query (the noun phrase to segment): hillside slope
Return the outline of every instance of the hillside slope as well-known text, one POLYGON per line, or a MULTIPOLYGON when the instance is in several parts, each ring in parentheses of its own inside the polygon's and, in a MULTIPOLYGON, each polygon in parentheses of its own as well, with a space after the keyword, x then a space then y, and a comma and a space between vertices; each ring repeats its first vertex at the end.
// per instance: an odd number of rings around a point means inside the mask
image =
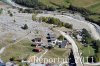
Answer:
POLYGON ((100 25, 100 0, 79 0, 81 1, 77 0, 12 0, 19 4, 30 7, 34 7, 32 8, 37 9, 48 10, 53 11, 59 9, 63 10, 61 9, 65 10, 70 8, 72 11, 76 11, 82 13, 83 15, 86 19, 87 20, 95 23, 99 25, 100 25), (70 6, 73 6, 71 9, 70 6))
POLYGON ((46 9, 50 7, 55 8, 57 8, 66 7, 64 8, 69 7, 69 2, 66 0, 12 0, 15 2, 22 5, 30 7, 35 7, 41 9, 46 9))

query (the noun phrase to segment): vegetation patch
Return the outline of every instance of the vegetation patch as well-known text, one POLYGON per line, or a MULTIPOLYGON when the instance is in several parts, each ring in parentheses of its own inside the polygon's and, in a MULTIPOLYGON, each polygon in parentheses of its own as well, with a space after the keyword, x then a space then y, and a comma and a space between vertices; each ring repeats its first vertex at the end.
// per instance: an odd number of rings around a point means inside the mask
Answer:
POLYGON ((81 1, 77 0, 70 0, 70 3, 75 6, 78 7, 84 7, 84 8, 88 7, 92 5, 94 5, 94 3, 96 3, 100 2, 100 0, 79 0, 81 1))
POLYGON ((68 23, 61 22, 59 19, 51 17, 40 17, 40 20, 42 20, 42 22, 45 22, 49 24, 53 24, 58 26, 59 27, 65 27, 71 29, 72 29, 72 25, 68 23))
POLYGON ((47 52, 44 57, 47 58, 59 58, 57 57, 62 58, 68 58, 69 52, 70 54, 70 49, 60 48, 55 47, 55 48, 52 49, 47 52))
POLYGON ((3 11, 3 10, 1 7, 0 12, 1 15, 3 11))
POLYGON ((14 57, 16 59, 14 60, 19 60, 26 59, 26 57, 30 55, 34 55, 36 53, 32 52, 32 51, 34 47, 31 46, 32 42, 31 42, 27 39, 25 39, 21 41, 16 44, 9 46, 11 47, 6 48, 6 49, 2 55, 1 53, 1 58, 6 62, 7 60, 8 62, 10 58, 14 57))
POLYGON ((99 62, 100 60, 100 55, 99 57, 100 51, 100 41, 98 40, 96 40, 92 39, 90 35, 86 29, 83 29, 82 34, 82 41, 81 42, 77 41, 76 42, 80 52, 82 52, 82 56, 84 57, 84 61, 87 62, 87 56, 89 60, 90 58, 89 62, 91 62, 92 60, 91 59, 92 56, 94 59, 93 61, 96 62, 99 62))
POLYGON ((12 0, 15 2, 22 5, 30 7, 37 9, 42 9, 51 10, 55 10, 57 8, 67 8, 69 6, 69 2, 66 0, 12 0))
POLYGON ((97 17, 97 15, 100 17, 100 0, 79 0, 81 1, 77 0, 12 0, 19 4, 30 7, 34 8, 36 10, 41 10, 39 9, 43 10, 47 10, 51 11, 58 10, 70 10, 74 12, 76 12, 74 11, 78 12, 82 14, 82 16, 84 16, 86 20, 93 22, 99 25, 100 25, 100 20, 97 20, 100 19, 97 17), (94 18, 90 18, 91 16, 91 14, 94 18), (93 19, 96 18, 98 18, 98 19, 93 19))
POLYGON ((94 56, 95 54, 94 49, 90 46, 86 47, 83 47, 82 53, 84 54, 81 54, 85 57, 94 56))
POLYGON ((91 7, 88 7, 90 11, 97 13, 100 13, 100 2, 99 2, 95 4, 90 6, 91 7))

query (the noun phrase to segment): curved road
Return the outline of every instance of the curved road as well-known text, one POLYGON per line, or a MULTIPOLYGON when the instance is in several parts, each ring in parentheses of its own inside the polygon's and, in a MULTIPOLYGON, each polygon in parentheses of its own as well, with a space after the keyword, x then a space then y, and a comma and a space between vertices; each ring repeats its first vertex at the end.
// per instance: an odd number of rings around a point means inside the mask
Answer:
POLYGON ((72 48, 74 55, 76 64, 78 65, 76 66, 83 66, 82 59, 79 53, 78 48, 76 44, 72 38, 64 32, 63 32, 59 30, 58 30, 62 35, 63 36, 72 44, 72 48))

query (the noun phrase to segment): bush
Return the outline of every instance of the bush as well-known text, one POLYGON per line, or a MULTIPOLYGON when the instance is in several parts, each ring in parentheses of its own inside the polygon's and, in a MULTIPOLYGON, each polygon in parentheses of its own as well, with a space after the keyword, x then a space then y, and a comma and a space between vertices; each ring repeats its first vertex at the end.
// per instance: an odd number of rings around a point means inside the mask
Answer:
POLYGON ((38 0, 12 0, 15 2, 22 5, 30 7, 36 7, 38 4, 38 0))
POLYGON ((68 23, 65 23, 56 18, 50 17, 40 17, 42 21, 42 22, 46 22, 47 23, 56 25, 60 27, 64 27, 72 29, 72 25, 68 23))
POLYGON ((0 11, 0 15, 3 11, 3 10, 1 7, 0 11))
POLYGON ((23 27, 20 27, 25 30, 29 28, 28 27, 26 23, 23 27))
POLYGON ((72 30, 72 25, 67 23, 65 23, 65 27, 67 28, 71 28, 72 30))
POLYGON ((64 40, 64 38, 61 34, 58 38, 60 40, 64 40))
POLYGON ((8 13, 10 17, 11 16, 12 18, 13 15, 9 9, 8 13))
POLYGON ((93 40, 91 36, 86 29, 82 29, 82 43, 86 45, 87 44, 91 44, 91 43, 93 40))
POLYGON ((12 57, 8 60, 13 61, 15 60, 15 57, 12 57))
POLYGON ((34 13, 32 16, 32 20, 35 21, 36 21, 36 15, 34 13))

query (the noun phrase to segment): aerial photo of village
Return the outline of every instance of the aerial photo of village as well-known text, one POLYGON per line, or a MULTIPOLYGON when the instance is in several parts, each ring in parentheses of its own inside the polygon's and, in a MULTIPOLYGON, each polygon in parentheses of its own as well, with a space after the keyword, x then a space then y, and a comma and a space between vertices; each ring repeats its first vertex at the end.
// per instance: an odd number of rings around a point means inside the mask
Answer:
POLYGON ((0 0, 0 66, 100 66, 100 0, 0 0))

